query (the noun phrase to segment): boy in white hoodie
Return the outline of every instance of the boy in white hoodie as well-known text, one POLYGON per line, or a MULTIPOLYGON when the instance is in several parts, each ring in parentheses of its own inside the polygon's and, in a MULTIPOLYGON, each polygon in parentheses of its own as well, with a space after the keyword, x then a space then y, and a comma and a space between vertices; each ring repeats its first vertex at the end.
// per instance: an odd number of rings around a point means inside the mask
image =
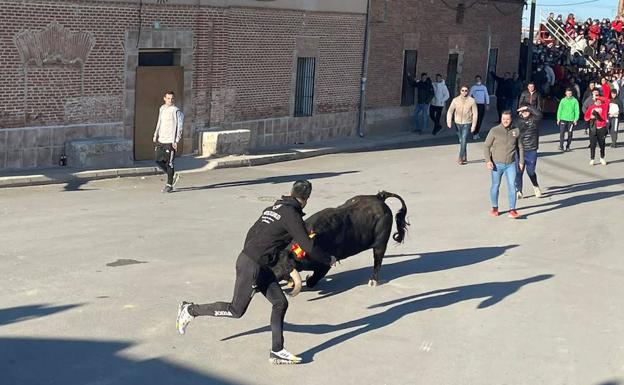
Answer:
POLYGON ((448 89, 441 74, 436 74, 436 80, 433 84, 434 93, 434 97, 431 102, 430 109, 430 117, 434 124, 432 134, 435 135, 441 130, 442 126, 440 122, 445 103, 450 97, 448 89))

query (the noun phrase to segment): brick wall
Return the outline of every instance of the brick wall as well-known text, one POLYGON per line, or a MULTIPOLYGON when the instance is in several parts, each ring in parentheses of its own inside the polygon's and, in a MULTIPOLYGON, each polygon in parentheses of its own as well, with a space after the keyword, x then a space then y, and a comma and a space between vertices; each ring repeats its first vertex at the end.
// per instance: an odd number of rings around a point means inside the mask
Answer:
MULTIPOLYGON (((487 63, 488 25, 490 25, 492 40, 491 48, 499 48, 498 65, 499 74, 503 71, 517 72, 520 39, 522 6, 520 1, 516 4, 488 2, 477 2, 472 7, 465 10, 463 23, 456 24, 456 12, 448 8, 440 1, 423 1, 401 0, 391 1, 373 0, 372 15, 371 52, 369 58, 369 78, 366 99, 368 108, 400 107, 403 70, 404 49, 413 49, 418 50, 417 73, 426 72, 433 78, 437 72, 446 77, 449 50, 463 52, 462 72, 458 82, 472 84, 476 74, 484 75, 487 63)), ((446 1, 451 7, 459 2, 446 1)))

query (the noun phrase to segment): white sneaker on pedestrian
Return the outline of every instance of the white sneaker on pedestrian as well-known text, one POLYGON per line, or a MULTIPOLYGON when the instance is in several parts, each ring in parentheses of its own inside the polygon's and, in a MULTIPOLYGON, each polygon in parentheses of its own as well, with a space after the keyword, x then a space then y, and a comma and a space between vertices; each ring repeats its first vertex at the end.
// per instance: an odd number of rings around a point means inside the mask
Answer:
POLYGON ((538 198, 540 198, 542 195, 542 193, 539 187, 540 186, 535 186, 533 187, 534 189, 535 197, 538 198))
POLYGON ((600 158, 600 163, 604 166, 608 165, 607 164, 606 160, 604 158, 600 158))
POLYGON ((299 364, 303 359, 291 353, 284 349, 283 349, 278 352, 271 351, 270 354, 269 362, 276 365, 281 364, 299 364))
POLYGON ((591 166, 594 166, 595 164, 594 159, 592 159, 589 161, 589 165, 591 166))
POLYGON ((516 194, 516 199, 522 199, 523 197, 523 195, 521 191, 517 191, 516 194))
POLYGON ((188 308, 192 303, 184 301, 179 304, 178 314, 176 321, 176 327, 178 331, 181 335, 185 335, 185 330, 190 322, 195 318, 188 312, 188 308))

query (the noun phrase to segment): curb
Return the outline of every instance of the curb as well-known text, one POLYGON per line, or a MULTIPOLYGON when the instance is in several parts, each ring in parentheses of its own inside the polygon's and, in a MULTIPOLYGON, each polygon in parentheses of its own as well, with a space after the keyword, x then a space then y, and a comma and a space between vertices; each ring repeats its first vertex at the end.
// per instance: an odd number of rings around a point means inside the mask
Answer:
MULTIPOLYGON (((189 170, 181 170, 181 174, 205 172, 214 169, 232 168, 258 166, 274 163, 303 159, 337 153, 358 150, 370 150, 394 144, 406 144, 419 142, 432 138, 412 137, 406 136, 396 137, 363 143, 356 143, 333 147, 323 147, 315 149, 305 149, 273 154, 243 156, 233 159, 223 158, 210 160, 202 167, 189 170)), ((71 172, 60 170, 55 170, 48 175, 42 174, 8 176, 0 177, 0 188, 33 186, 77 182, 83 182, 91 180, 127 177, 157 175, 163 172, 155 166, 116 169, 90 170, 71 172)), ((438 138, 447 136, 442 134, 438 138)))

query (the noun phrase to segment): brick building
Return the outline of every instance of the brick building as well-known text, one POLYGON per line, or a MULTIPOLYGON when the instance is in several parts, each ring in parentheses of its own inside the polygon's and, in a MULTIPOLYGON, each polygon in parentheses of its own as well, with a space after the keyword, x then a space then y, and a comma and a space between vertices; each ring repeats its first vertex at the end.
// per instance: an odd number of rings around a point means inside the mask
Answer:
MULTIPOLYGON (((3 90, 0 96, 0 169, 53 166, 71 141, 79 138, 116 137, 129 139, 135 159, 150 158, 151 134, 164 90, 174 88, 186 117, 183 141, 184 153, 197 153, 202 130, 250 130, 250 148, 323 140, 355 135, 358 124, 361 76, 364 58, 367 0, 266 1, 244 0, 0 0, 0 59, 3 90)), ((490 68, 513 71, 517 66, 522 0, 505 0, 468 3, 460 0, 372 0, 368 21, 370 29, 365 131, 389 122, 404 122, 412 109, 404 78, 405 71, 454 72, 457 82, 471 80, 475 73, 485 73, 490 48, 490 68)))

